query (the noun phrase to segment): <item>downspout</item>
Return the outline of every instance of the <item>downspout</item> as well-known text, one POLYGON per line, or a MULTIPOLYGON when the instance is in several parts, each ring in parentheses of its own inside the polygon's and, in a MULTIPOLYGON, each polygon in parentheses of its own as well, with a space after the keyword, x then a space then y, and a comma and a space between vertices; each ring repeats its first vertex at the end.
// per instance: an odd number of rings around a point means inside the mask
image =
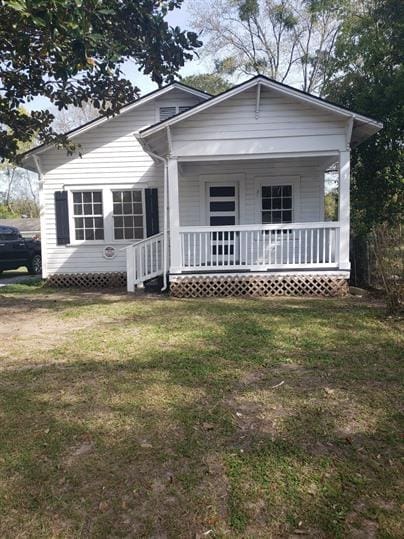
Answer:
POLYGON ((135 133, 135 136, 140 143, 149 155, 163 163, 164 171, 164 175, 163 184, 164 188, 163 203, 163 268, 163 286, 161 290, 162 292, 166 290, 168 285, 167 279, 168 265, 168 241, 167 243, 168 235, 168 213, 167 209, 168 191, 168 163, 167 159, 156 154, 149 149, 146 145, 145 141, 141 137, 139 133, 135 133))

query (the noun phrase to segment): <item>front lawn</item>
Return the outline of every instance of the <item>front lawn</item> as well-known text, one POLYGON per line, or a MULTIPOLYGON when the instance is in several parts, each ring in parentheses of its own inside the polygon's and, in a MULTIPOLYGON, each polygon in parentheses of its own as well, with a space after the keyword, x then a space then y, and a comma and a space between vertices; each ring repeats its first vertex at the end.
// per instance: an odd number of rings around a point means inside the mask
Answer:
POLYGON ((117 293, 55 292, 35 286, 18 285, 0 289, 0 536, 5 538, 154 537, 180 538, 223 537, 401 537, 403 524, 400 520, 403 470, 400 463, 400 407, 402 403, 403 328, 400 321, 386 318, 382 305, 358 298, 336 299, 234 299, 182 300, 154 297, 134 299, 117 293))

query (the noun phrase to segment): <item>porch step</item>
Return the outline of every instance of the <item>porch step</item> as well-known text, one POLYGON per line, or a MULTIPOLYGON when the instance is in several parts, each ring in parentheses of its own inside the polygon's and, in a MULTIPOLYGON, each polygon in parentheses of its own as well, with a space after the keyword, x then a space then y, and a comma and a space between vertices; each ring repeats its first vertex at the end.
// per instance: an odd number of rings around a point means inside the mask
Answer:
POLYGON ((163 275, 160 275, 152 279, 145 281, 143 284, 146 291, 156 293, 161 292, 161 290, 163 286, 163 275))
POLYGON ((135 287, 162 276, 163 274, 164 239, 163 234, 159 233, 131 245, 126 248, 127 266, 127 288, 129 292, 133 292, 135 287))

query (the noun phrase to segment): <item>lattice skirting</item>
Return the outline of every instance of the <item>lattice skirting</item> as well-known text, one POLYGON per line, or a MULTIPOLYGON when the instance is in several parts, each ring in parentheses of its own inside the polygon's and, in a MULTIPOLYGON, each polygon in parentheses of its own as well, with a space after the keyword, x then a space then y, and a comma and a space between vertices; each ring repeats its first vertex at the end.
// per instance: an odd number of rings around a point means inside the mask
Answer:
POLYGON ((85 273, 63 274, 54 274, 48 277, 46 284, 47 286, 59 288, 67 288, 74 287, 91 289, 98 288, 96 289, 105 288, 126 288, 127 279, 126 276, 126 272, 112 272, 108 273, 85 273))
POLYGON ((344 277, 336 275, 287 275, 283 276, 263 275, 221 275, 213 276, 196 275, 192 276, 179 276, 170 278, 170 292, 173 297, 188 298, 222 296, 318 296, 342 296, 348 293, 348 283, 344 277))

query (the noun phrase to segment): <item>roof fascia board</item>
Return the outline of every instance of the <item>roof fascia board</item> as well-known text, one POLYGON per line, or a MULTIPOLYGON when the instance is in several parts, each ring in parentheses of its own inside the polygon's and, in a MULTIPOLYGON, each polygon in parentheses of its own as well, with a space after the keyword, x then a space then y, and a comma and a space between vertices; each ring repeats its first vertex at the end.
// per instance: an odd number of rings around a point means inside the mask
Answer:
POLYGON ((79 129, 69 137, 69 139, 77 136, 81 134, 95 126, 103 123, 116 117, 131 111, 141 105, 145 104, 166 94, 170 92, 174 89, 177 89, 191 93, 200 97, 209 98, 209 95, 200 93, 199 91, 191 91, 184 86, 180 86, 176 83, 174 83, 156 92, 151 93, 153 94, 147 95, 147 94, 142 98, 140 98, 136 101, 122 108, 119 113, 115 116, 103 117, 96 121, 92 124, 79 129))
POLYGON ((207 102, 197 105, 191 109, 154 126, 151 126, 140 131, 140 136, 150 136, 164 127, 173 125, 192 116, 192 115, 205 110, 230 98, 238 94, 251 88, 257 84, 263 85, 273 90, 293 97, 338 114, 347 118, 353 117, 356 119, 375 126, 382 129, 383 124, 374 120, 353 112, 341 108, 337 106, 312 96, 301 93, 292 88, 277 84, 270 81, 263 77, 258 76, 240 85, 235 88, 217 96, 209 99, 207 102))
MULTIPOLYGON (((123 107, 119 112, 119 113, 113 116, 104 116, 99 118, 80 128, 75 129, 68 137, 69 140, 74 138, 97 126, 101 125, 110 120, 128 112, 141 105, 145 104, 154 99, 161 97, 175 89, 187 92, 199 97, 206 99, 211 98, 210 94, 188 87, 177 82, 175 82, 159 90, 156 90, 140 98, 134 102, 123 107)), ((32 156, 41 154, 52 148, 52 145, 47 145, 43 147, 39 146, 37 150, 35 148, 31 150, 23 160, 27 159, 32 156)))
POLYGON ((277 84, 265 79, 263 79, 264 84, 272 89, 291 96, 324 108, 328 110, 333 111, 338 114, 353 118, 378 127, 382 128, 383 124, 373 119, 345 109, 321 99, 295 90, 286 86, 282 86, 281 84, 277 84))

